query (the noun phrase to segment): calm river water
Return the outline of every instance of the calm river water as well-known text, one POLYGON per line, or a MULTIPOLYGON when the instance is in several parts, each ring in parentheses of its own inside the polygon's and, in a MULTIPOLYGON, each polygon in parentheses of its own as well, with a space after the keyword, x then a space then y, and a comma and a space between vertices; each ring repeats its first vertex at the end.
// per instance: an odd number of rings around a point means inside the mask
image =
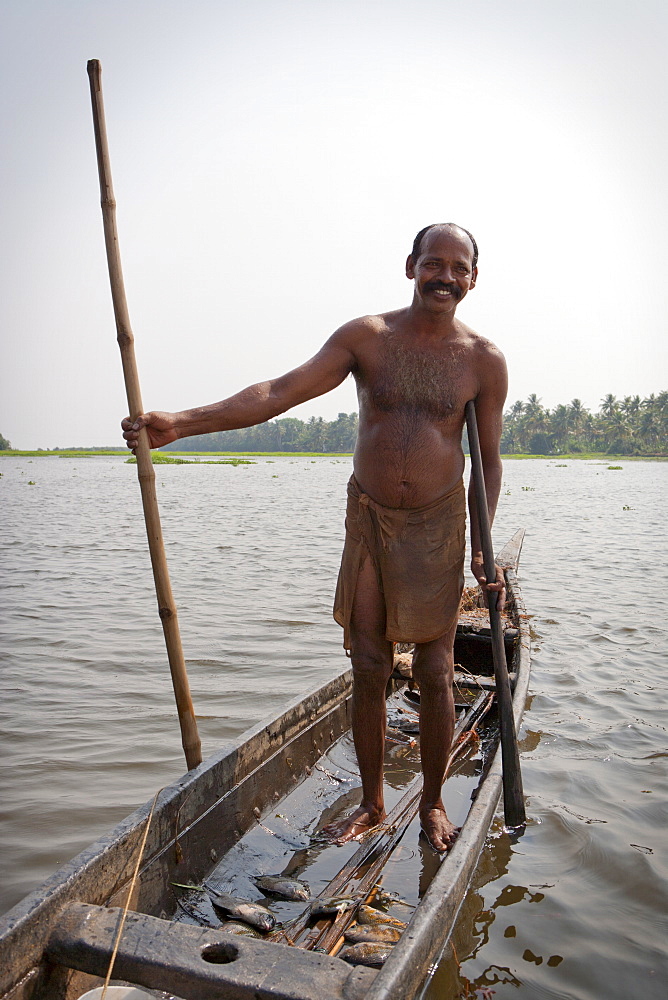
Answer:
MULTIPOLYGON (((494 534, 498 546, 520 525, 527 529, 520 575, 535 634, 530 706, 524 719, 522 765, 530 821, 524 836, 512 842, 497 822, 464 907, 454 941, 428 988, 430 1000, 460 997, 595 1000, 665 1000, 668 968, 665 955, 667 902, 665 669, 666 641, 665 567, 668 563, 665 522, 668 470, 667 463, 567 461, 507 461, 494 534)), ((7 909, 60 865, 183 772, 184 763, 148 559, 135 469, 120 458, 46 458, 1 460, 2 521, 2 785, 0 910, 7 909)), ((329 615, 340 552, 348 459, 282 457, 245 466, 206 465, 156 467, 167 553, 205 755, 344 667, 340 630, 329 615)))

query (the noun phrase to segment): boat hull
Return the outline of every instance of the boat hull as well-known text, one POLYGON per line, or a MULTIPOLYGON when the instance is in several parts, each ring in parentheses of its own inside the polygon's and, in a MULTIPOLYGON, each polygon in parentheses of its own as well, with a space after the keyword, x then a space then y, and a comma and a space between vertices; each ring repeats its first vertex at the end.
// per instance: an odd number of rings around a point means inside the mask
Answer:
MULTIPOLYGON (((482 850, 502 789, 500 750, 491 753, 457 842, 440 865, 407 928, 380 971, 352 967, 340 959, 267 941, 240 940, 224 929, 204 929, 171 920, 175 911, 174 883, 183 882, 186 869, 188 884, 205 881, 217 861, 225 855, 311 773, 325 751, 350 729, 352 674, 349 669, 289 706, 267 724, 259 724, 158 794, 128 919, 114 969, 114 977, 154 989, 166 990, 186 1000, 207 998, 311 1000, 366 997, 370 1000, 409 1000, 418 992, 427 972, 445 948, 482 850)), ((151 806, 149 802, 79 855, 0 920, 0 1000, 73 1000, 100 983, 109 962, 111 930, 126 899, 151 806)), ((519 728, 529 686, 530 646, 528 624, 515 571, 523 532, 497 557, 506 569, 514 631, 507 649, 512 682, 515 726, 519 728)), ((483 632, 464 624, 457 630, 456 658, 474 665, 488 658, 478 686, 493 687, 490 646, 483 632)))

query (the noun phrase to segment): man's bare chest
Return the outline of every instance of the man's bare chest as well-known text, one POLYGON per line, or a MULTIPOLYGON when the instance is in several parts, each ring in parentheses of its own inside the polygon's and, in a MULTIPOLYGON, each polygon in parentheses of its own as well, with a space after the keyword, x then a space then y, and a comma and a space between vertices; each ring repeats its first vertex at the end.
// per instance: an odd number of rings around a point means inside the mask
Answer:
POLYGON ((387 338, 367 364, 360 368, 357 377, 359 390, 374 408, 385 413, 409 413, 413 416, 421 415, 428 420, 441 422, 461 414, 469 396, 470 368, 465 352, 447 344, 438 349, 420 349, 394 338, 387 338))

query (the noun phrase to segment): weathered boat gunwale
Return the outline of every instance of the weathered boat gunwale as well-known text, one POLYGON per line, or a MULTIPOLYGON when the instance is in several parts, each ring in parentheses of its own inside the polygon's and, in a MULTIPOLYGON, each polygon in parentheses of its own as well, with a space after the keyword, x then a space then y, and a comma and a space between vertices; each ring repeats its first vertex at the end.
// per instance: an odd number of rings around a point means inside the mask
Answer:
MULTIPOLYGON (((158 797, 145 852, 144 871, 159 857, 184 839, 192 828, 229 793, 266 764, 275 754, 286 751, 294 740, 310 741, 313 726, 324 720, 328 725, 334 712, 339 715, 341 732, 350 728, 348 706, 352 685, 352 672, 347 670, 291 704, 268 724, 264 721, 246 731, 200 765, 161 791, 158 797)), ((0 997, 5 997, 39 965, 53 924, 59 912, 70 903, 84 901, 102 906, 117 897, 129 883, 136 859, 136 854, 151 806, 150 802, 141 806, 108 833, 67 863, 0 919, 0 997)), ((26 981, 21 997, 37 995, 26 981)), ((242 826, 256 821, 251 809, 242 826)), ((312 748, 315 759, 321 752, 312 748)), ((235 835, 246 831, 237 829, 235 835)))
MULTIPOLYGON (((191 831, 197 831, 188 854, 189 871, 198 872, 197 849, 203 850, 202 866, 211 862, 201 832, 222 810, 227 818, 232 803, 236 803, 235 826, 229 833, 233 841, 242 837, 268 805, 277 785, 265 779, 261 788, 254 787, 253 776, 270 774, 274 761, 276 773, 289 773, 284 763, 290 753, 299 759, 300 769, 307 769, 319 756, 324 742, 349 729, 349 701, 352 688, 352 671, 345 671, 304 697, 297 699, 268 724, 259 723, 160 793, 150 831, 138 900, 133 900, 134 908, 152 913, 163 911, 165 888, 173 871, 176 843, 187 845, 191 831)), ((0 996, 5 1000, 28 1000, 49 995, 63 1000, 74 996, 73 980, 58 993, 44 993, 45 955, 54 926, 78 903, 114 905, 129 881, 137 849, 151 803, 139 808, 107 835, 76 857, 0 920, 0 960, 0 996)), ((497 751, 481 782, 457 843, 436 875, 401 940, 371 984, 369 976, 344 977, 339 959, 332 960, 332 984, 339 983, 346 997, 355 984, 369 1000, 409 1000, 416 995, 430 966, 445 947, 474 871, 501 794, 501 752, 497 751)), ((514 555, 507 546, 497 558, 513 564, 505 571, 520 630, 511 665, 516 678, 513 701, 515 724, 519 728, 529 685, 530 645, 527 622, 515 571, 523 533, 516 533, 514 555)), ((60 981, 57 975, 48 981, 51 989, 60 981)), ((95 905, 89 906, 91 922, 95 920, 95 905)))

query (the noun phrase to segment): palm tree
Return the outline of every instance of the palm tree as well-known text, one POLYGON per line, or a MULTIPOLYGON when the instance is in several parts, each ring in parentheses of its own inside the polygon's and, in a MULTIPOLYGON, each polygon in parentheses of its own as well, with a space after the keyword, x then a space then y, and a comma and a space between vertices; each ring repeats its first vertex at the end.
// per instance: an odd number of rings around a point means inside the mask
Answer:
POLYGON ((586 409, 578 398, 574 398, 569 405, 569 410, 572 423, 576 435, 579 435, 587 412, 586 409))
POLYGON ((523 416, 525 405, 521 400, 517 400, 512 405, 504 414, 503 421, 503 430, 501 446, 503 452, 507 454, 517 453, 523 450, 523 416))
POLYGON ((632 420, 639 413, 641 402, 640 398, 637 394, 636 396, 626 396, 621 404, 621 408, 632 420))
POLYGON ((550 426, 554 441, 559 451, 567 450, 570 425, 570 412, 568 407, 563 404, 559 404, 554 410, 551 415, 550 422, 550 426))
POLYGON ((627 416, 620 408, 614 413, 609 422, 609 435, 611 439, 607 450, 613 453, 618 452, 624 454, 628 454, 633 450, 632 445, 632 428, 627 416))
POLYGON ((611 394, 607 394, 601 401, 601 413, 606 417, 611 417, 617 408, 618 404, 615 396, 611 394))
POLYGON ((651 408, 643 408, 640 417, 638 425, 638 432, 642 442, 642 447, 644 451, 650 451, 659 450, 661 437, 660 424, 657 415, 651 408))

